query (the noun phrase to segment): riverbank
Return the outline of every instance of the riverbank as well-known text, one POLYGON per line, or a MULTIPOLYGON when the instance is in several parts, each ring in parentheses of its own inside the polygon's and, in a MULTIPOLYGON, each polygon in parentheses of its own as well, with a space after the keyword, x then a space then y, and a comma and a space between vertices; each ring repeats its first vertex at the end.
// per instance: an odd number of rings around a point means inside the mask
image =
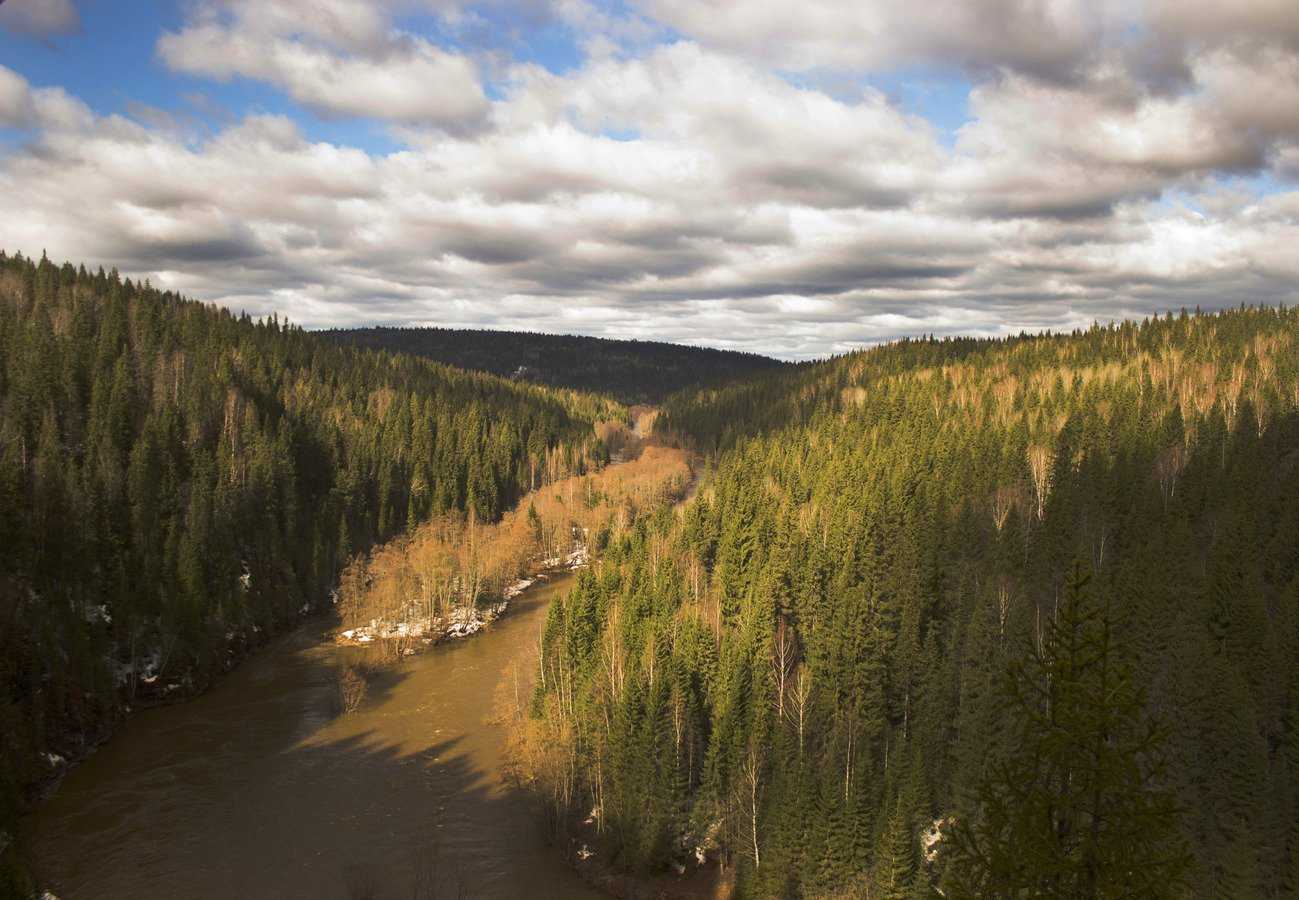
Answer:
POLYGON ((22 785, 17 819, 11 819, 8 828, 0 828, 0 897, 43 897, 21 851, 21 820, 46 803, 58 791, 66 778, 107 745, 130 719, 144 711, 184 704, 202 696, 224 677, 289 634, 311 622, 333 615, 333 608, 327 601, 313 607, 303 606, 296 619, 274 632, 254 626, 227 632, 220 664, 200 675, 191 669, 164 677, 155 662, 144 661, 133 685, 121 676, 132 673, 129 668, 112 662, 109 668, 115 691, 112 703, 105 706, 98 716, 75 726, 59 725, 60 738, 56 752, 43 753, 38 760, 44 771, 22 785))
POLYGON ((733 871, 723 870, 715 859, 706 858, 701 862, 694 860, 679 865, 675 871, 649 876, 635 876, 610 865, 593 852, 589 841, 579 836, 571 839, 567 857, 568 863, 585 883, 607 895, 622 900, 733 900, 736 888, 733 871))
POLYGON ((43 885, 62 897, 295 898, 427 898, 456 895, 461 888, 476 898, 529 896, 599 900, 542 838, 525 797, 501 780, 501 733, 489 714, 494 693, 532 649, 550 603, 571 585, 571 573, 538 581, 512 601, 510 612, 477 640, 449 642, 376 671, 364 701, 346 716, 335 709, 336 672, 359 652, 333 643, 327 619, 307 623, 188 703, 139 711, 114 739, 69 775, 56 795, 24 823, 24 849, 43 885))
POLYGON ((589 565, 589 551, 585 545, 579 545, 563 556, 538 561, 531 574, 506 586, 497 599, 490 602, 454 607, 444 616, 393 621, 371 620, 370 624, 337 630, 333 639, 338 645, 358 647, 389 643, 396 644, 393 656, 408 656, 446 641, 463 639, 479 633, 508 611, 510 603, 538 582, 548 581, 557 574, 576 571, 589 565))
MULTIPOLYGON (((632 874, 614 865, 597 849, 601 842, 598 805, 583 819, 575 818, 567 823, 563 837, 556 842, 554 852, 587 884, 608 896, 629 900, 728 900, 736 895, 734 872, 724 867, 715 852, 716 845, 710 836, 701 846, 682 853, 664 872, 648 875, 632 874)), ((532 684, 525 683, 521 689, 516 689, 513 701, 505 703, 499 717, 510 727, 506 742, 507 776, 522 789, 531 793, 538 808, 550 808, 543 792, 538 789, 538 763, 545 764, 535 753, 548 756, 556 752, 555 735, 538 735, 533 729, 531 702, 526 703, 520 698, 532 696, 532 684)), ((673 494, 673 507, 678 510, 690 502, 700 488, 700 478, 692 460, 690 480, 673 494)), ((535 672, 538 662, 534 656, 532 667, 535 672)))
MULTIPOLYGON (((422 820, 444 812, 453 793, 471 818, 483 784, 511 811, 484 831, 469 857, 490 860, 512 848, 489 846, 501 831, 527 830, 513 842, 531 848, 523 863, 534 872, 507 891, 474 890, 474 896, 537 896, 535 872, 545 871, 557 897, 584 896, 585 883, 542 841, 526 801, 502 782, 501 731, 484 720, 506 671, 533 652, 547 604, 599 547, 648 513, 681 496, 693 479, 684 453, 638 442, 635 457, 533 492, 498 524, 434 522, 413 536, 379 548, 344 576, 335 610, 340 618, 311 617, 277 641, 261 633, 239 638, 218 679, 172 682, 144 671, 146 690, 114 724, 114 740, 93 746, 50 779, 46 800, 24 821, 21 842, 44 886, 69 896, 147 896, 161 888, 181 896, 298 896, 287 875, 259 885, 230 870, 246 829, 295 845, 317 826, 293 822, 290 817, 328 815, 342 830, 317 834, 319 847, 334 846, 335 860, 355 856, 340 840, 370 846, 371 830, 403 845, 443 828, 422 820), (340 716, 339 673, 357 662, 357 651, 380 643, 401 648, 367 676, 363 696, 340 716), (414 802, 422 785, 457 773, 450 793, 425 809, 414 802), (387 809, 374 807, 391 783, 407 781, 407 766, 422 774, 387 809), (399 601, 358 622, 364 607, 345 602, 350 600, 395 596, 399 601), (189 868, 224 872, 225 891, 189 879, 189 868), (234 828, 239 816, 227 806, 237 799, 265 815, 234 828), (299 795, 304 777, 321 796, 318 810, 299 795), (487 604, 447 603, 458 596, 482 596, 484 590, 498 598, 487 604), (411 616, 412 610, 449 607, 445 617, 411 616), (358 837, 349 824, 380 816, 358 837), (375 779, 383 785, 358 794, 355 782, 375 779), (459 641, 490 627, 493 640, 459 641), (196 859, 194 847, 211 845, 211 859, 196 859), (123 862, 133 859, 140 871, 118 875, 123 862), (481 660, 468 671, 454 670, 465 659, 481 660), (255 795, 238 786, 264 780, 255 795), (177 893, 168 880, 181 877, 187 888, 177 893), (320 779, 320 766, 335 772, 330 781, 320 779), (559 534, 576 542, 560 551, 559 534), (312 771, 298 772, 295 759, 312 771)), ((388 859, 384 872, 365 876, 391 885, 426 867, 427 847, 402 860, 374 847, 353 866, 373 869, 375 859, 388 859)), ((327 897, 352 874, 335 872, 333 879, 319 882, 327 897)), ((495 861, 492 867, 516 873, 520 863, 495 861)), ((442 865, 459 867, 465 857, 458 850, 442 865)), ((303 884, 316 884, 316 875, 299 872, 303 884)), ((238 852, 258 857, 262 844, 238 852)))
POLYGON ((525 495, 517 506, 493 524, 442 516, 352 562, 340 577, 338 609, 343 623, 336 638, 341 644, 378 647, 391 658, 405 657, 441 642, 475 635, 507 609, 512 597, 549 571, 580 568, 640 519, 683 497, 694 478, 689 458, 682 450, 653 445, 624 433, 622 448, 634 455, 594 471, 553 482, 525 495))

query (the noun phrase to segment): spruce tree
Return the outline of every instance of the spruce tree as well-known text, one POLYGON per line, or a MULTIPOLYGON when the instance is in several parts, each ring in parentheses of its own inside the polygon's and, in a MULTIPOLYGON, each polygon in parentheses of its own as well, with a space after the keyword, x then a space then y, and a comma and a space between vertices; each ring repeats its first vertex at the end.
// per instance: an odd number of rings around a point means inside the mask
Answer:
POLYGON ((1042 648, 1009 671, 1004 694, 1018 721, 1017 739, 980 788, 978 813, 957 823, 949 852, 954 897, 1057 898, 1179 897, 1188 860, 1177 827, 1178 807, 1161 785, 1163 730, 1143 716, 1142 699, 1127 668, 1114 653, 1108 606, 1094 602, 1086 578, 1075 566, 1054 622, 1047 627, 1042 648))
POLYGON ((912 900, 915 875, 915 854, 911 823, 903 799, 899 795, 888 818, 886 827, 881 836, 875 856, 871 897, 880 900, 912 900))

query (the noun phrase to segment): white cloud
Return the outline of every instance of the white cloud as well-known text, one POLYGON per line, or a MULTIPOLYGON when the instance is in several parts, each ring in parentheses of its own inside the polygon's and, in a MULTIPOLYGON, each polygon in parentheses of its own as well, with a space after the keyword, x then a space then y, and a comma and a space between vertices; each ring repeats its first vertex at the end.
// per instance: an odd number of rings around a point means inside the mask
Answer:
POLYGON ((332 0, 320 5, 287 0, 266 2, 237 2, 201 5, 193 21, 180 31, 164 33, 158 43, 158 55, 172 70, 224 80, 240 76, 275 84, 301 103, 326 115, 376 118, 454 128, 471 127, 488 111, 474 62, 462 55, 446 51, 420 37, 395 32, 382 8, 350 0, 332 0))
POLYGON ((18 128, 41 127, 55 129, 74 129, 87 126, 93 119, 91 112, 82 102, 70 96, 61 88, 32 88, 24 77, 0 64, 0 125, 18 128))
POLYGON ((890 0, 862 0, 848 4, 833 0, 804 0, 798 3, 771 3, 760 0, 642 0, 641 6, 649 15, 702 42, 785 68, 800 70, 833 68, 875 71, 914 64, 936 64, 975 69, 1006 67, 1053 77, 1064 77, 1087 60, 1122 5, 1106 0, 934 0, 919 7, 890 0))
POLYGON ((24 78, 4 66, 0 66, 0 125, 24 127, 34 119, 34 112, 29 85, 24 78))
MULTIPOLYGON (((1299 191, 1262 197, 1234 174, 1299 178, 1299 77, 1285 9, 1261 1, 1213 33, 1156 6, 1133 34, 1115 36, 1116 14, 1093 15, 1061 1, 938 5, 938 27, 911 20, 881 45, 861 43, 852 29, 894 28, 892 4, 866 4, 859 19, 834 18, 817 0, 792 19, 775 7, 726 4, 737 25, 728 44, 666 0, 645 8, 699 39, 655 45, 656 24, 643 17, 613 18, 578 0, 549 11, 556 21, 582 24, 589 57, 564 75, 509 60, 491 62, 498 89, 489 102, 478 83, 479 60, 394 29, 395 15, 417 0, 372 4, 338 0, 309 7, 304 0, 203 0, 182 30, 162 37, 158 52, 168 65, 212 78, 259 78, 325 115, 360 115, 386 122, 406 149, 386 155, 314 141, 291 118, 250 115, 201 140, 143 118, 99 117, 58 88, 33 86, 0 67, 0 122, 27 127, 35 136, 0 155, 0 207, 8 248, 112 265, 183 291, 258 313, 274 309, 310 326, 391 322, 508 327, 680 340, 807 357, 905 333, 1010 333, 1188 306, 1296 300, 1299 271, 1288 250, 1299 237, 1299 191), (929 62, 943 54, 978 72, 969 100, 970 120, 948 145, 927 121, 902 111, 878 90, 835 93, 795 84, 774 69, 801 54, 850 67, 929 62), (1010 16, 999 29, 979 34, 967 10, 1010 16)), ((449 4, 436 9, 448 19, 478 14, 449 4)))

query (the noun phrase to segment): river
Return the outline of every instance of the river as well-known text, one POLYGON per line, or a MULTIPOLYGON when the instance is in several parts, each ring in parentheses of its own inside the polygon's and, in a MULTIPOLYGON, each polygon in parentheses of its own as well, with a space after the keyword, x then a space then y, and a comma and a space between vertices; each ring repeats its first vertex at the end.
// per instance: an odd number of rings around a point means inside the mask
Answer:
POLYGON ((489 719, 493 695, 513 660, 526 659, 534 648, 550 601, 572 576, 559 576, 526 592, 484 634, 412 657, 373 679, 362 708, 346 716, 335 715, 335 667, 347 650, 328 642, 328 622, 313 621, 253 656, 206 694, 184 703, 141 711, 126 720, 111 741, 70 773, 55 794, 26 820, 23 843, 38 877, 63 900, 99 898, 496 898, 599 898, 546 845, 531 807, 500 779, 502 733, 489 719))

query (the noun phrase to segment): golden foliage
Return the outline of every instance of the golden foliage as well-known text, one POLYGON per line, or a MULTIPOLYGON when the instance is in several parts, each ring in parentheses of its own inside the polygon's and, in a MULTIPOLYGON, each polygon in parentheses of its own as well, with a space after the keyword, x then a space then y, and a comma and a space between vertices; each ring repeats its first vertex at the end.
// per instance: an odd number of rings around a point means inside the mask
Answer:
POLYGON ((339 581, 339 610, 347 628, 378 622, 431 621, 446 617, 454 608, 473 604, 481 597, 499 597, 509 585, 533 569, 557 566, 562 558, 606 529, 615 533, 648 511, 683 494, 692 477, 687 457, 682 450, 654 445, 645 447, 634 461, 608 466, 600 471, 551 483, 526 495, 514 509, 492 524, 456 515, 441 516, 419 527, 411 537, 394 540, 353 561, 339 581))

